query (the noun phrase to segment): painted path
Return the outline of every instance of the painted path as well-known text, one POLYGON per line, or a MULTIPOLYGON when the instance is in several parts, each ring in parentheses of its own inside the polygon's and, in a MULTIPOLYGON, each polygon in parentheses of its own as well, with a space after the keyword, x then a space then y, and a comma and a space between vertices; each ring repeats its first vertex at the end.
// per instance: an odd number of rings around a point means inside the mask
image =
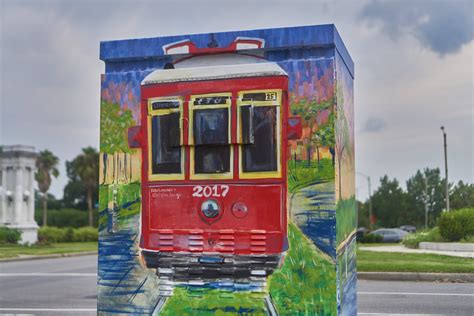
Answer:
POLYGON ((290 215, 292 219, 304 234, 313 241, 318 248, 335 260, 336 254, 336 223, 335 196, 335 185, 333 180, 326 182, 312 184, 302 188, 292 194, 290 198, 290 215))
POLYGON ((138 258, 137 245, 137 237, 140 215, 135 215, 124 219, 120 214, 121 208, 117 212, 118 228, 116 232, 110 234, 105 228, 100 232, 99 247, 98 272, 98 291, 101 298, 98 303, 98 311, 99 315, 118 314, 150 315, 154 308, 157 301, 157 279, 153 270, 150 270, 141 268, 138 258))

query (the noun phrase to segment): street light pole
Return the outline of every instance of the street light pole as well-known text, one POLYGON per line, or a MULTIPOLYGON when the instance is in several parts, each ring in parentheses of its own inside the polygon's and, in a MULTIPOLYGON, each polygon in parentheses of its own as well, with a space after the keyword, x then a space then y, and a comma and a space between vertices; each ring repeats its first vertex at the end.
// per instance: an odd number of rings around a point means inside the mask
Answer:
POLYGON ((367 176, 368 185, 369 199, 369 228, 372 232, 373 229, 372 220, 372 208, 371 191, 371 185, 370 176, 367 176))
POLYGON ((445 171, 445 188, 446 194, 445 192, 446 198, 446 211, 448 212, 450 211, 449 196, 449 190, 448 173, 447 154, 447 135, 445 131, 444 126, 441 126, 442 134, 443 132, 444 146, 444 151, 445 171))
POLYGON ((429 209, 428 204, 428 187, 427 178, 425 174, 424 181, 425 187, 424 194, 425 212, 425 229, 429 228, 428 227, 428 213, 429 209))
POLYGON ((368 183, 369 202, 369 228, 372 232, 373 229, 372 220, 372 209, 371 192, 371 185, 370 176, 364 174, 360 172, 356 172, 360 175, 366 178, 366 179, 368 183))

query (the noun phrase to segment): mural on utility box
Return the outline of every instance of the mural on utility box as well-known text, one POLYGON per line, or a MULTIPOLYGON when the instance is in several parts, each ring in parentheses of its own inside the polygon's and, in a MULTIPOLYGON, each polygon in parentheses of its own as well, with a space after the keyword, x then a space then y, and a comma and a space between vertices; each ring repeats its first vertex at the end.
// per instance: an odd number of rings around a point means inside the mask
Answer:
POLYGON ((277 44, 272 42, 276 35, 290 32, 295 37, 305 35, 305 28, 320 32, 336 32, 334 27, 321 26, 290 29, 281 29, 189 36, 190 40, 158 37, 162 54, 154 60, 143 58, 133 62, 124 58, 117 61, 108 60, 108 55, 119 57, 114 45, 128 45, 127 41, 102 44, 101 56, 108 66, 101 80, 100 184, 98 314, 199 315, 356 315, 354 152, 352 74, 336 49, 309 50, 303 59, 296 49, 294 55, 266 50, 277 44))

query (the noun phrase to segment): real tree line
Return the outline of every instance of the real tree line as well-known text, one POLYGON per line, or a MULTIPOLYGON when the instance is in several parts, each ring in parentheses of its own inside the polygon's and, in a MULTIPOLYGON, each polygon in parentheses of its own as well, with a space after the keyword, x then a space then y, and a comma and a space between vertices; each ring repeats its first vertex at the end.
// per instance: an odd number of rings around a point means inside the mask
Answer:
MULTIPOLYGON (((391 179, 386 175, 380 178, 380 185, 372 195, 372 204, 373 222, 375 222, 375 227, 398 227, 402 225, 412 225, 422 228, 425 224, 425 208, 427 205, 428 211, 428 227, 435 227, 437 219, 446 207, 445 194, 445 179, 441 177, 441 173, 439 168, 426 168, 418 171, 406 181, 406 190, 401 187, 399 181, 395 178, 391 179)), ((474 207, 474 184, 465 183, 461 180, 457 184, 449 183, 450 209, 453 210, 468 207, 474 207)), ((369 204, 367 199, 365 202, 359 202, 358 215, 358 225, 361 227, 369 227, 369 204)))
POLYGON ((96 149, 92 147, 87 147, 82 149, 80 154, 70 161, 66 161, 66 172, 69 181, 64 189, 63 200, 56 199, 52 194, 48 192, 53 179, 59 175, 58 167, 60 159, 48 150, 44 150, 39 153, 37 160, 37 171, 35 176, 39 190, 35 195, 35 208, 41 211, 42 215, 40 219, 42 226, 48 226, 48 209, 53 209, 57 210, 66 209, 77 209, 88 213, 88 221, 89 226, 93 226, 97 211, 96 207, 98 200, 98 181, 99 155, 96 149))

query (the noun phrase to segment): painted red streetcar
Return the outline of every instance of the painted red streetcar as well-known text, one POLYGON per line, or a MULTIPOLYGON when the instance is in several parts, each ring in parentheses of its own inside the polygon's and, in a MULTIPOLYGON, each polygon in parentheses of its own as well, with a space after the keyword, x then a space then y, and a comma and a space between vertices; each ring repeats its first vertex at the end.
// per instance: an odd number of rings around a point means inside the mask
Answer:
POLYGON ((247 278, 251 276, 269 276, 278 265, 288 247, 287 232, 287 180, 288 138, 298 137, 300 125, 297 117, 289 125, 288 80, 286 72, 276 64, 242 50, 263 46, 263 40, 238 38, 229 47, 198 49, 189 40, 163 47, 167 54, 181 53, 186 55, 164 69, 154 71, 143 80, 141 86, 141 126, 133 129, 129 133, 131 144, 138 139, 142 150, 142 176, 141 253, 148 268, 155 268, 159 273, 172 273, 175 279, 247 278))

